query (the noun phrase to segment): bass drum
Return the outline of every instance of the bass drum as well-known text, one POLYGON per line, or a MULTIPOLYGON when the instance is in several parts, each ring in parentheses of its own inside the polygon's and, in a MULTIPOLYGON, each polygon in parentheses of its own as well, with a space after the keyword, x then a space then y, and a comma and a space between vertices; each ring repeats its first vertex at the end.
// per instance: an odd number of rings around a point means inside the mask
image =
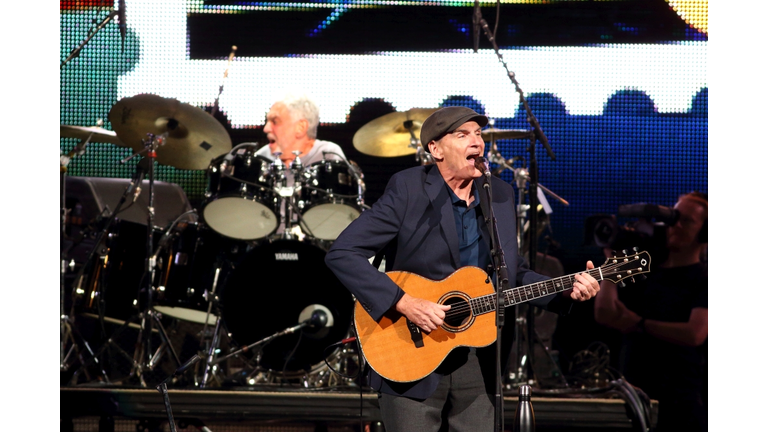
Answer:
POLYGON ((266 158, 256 155, 252 149, 239 149, 229 162, 225 159, 229 154, 222 155, 213 160, 207 171, 208 183, 207 199, 204 205, 202 213, 205 223, 221 235, 237 240, 255 240, 263 238, 275 231, 279 223, 278 213, 275 209, 275 196, 272 190, 272 177, 270 173, 271 162, 266 158))
POLYGON ((297 325, 310 317, 314 311, 321 310, 327 314, 327 326, 317 328, 305 328, 294 333, 278 337, 262 346, 258 366, 281 377, 293 376, 298 372, 309 371, 326 358, 325 348, 345 338, 350 330, 353 310, 353 297, 324 263, 325 252, 312 244, 291 240, 277 240, 254 248, 238 263, 227 279, 221 295, 221 311, 224 324, 238 346, 246 346, 297 325))

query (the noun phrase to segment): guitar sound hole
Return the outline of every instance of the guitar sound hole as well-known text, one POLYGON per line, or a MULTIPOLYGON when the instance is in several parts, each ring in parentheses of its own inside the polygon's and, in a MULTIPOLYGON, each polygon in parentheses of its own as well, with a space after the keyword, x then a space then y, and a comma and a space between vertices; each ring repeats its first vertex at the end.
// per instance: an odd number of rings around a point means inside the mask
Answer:
POLYGON ((456 296, 447 298, 443 303, 451 306, 451 309, 446 312, 446 316, 444 320, 446 326, 458 328, 465 324, 471 317, 469 304, 464 298, 456 296))

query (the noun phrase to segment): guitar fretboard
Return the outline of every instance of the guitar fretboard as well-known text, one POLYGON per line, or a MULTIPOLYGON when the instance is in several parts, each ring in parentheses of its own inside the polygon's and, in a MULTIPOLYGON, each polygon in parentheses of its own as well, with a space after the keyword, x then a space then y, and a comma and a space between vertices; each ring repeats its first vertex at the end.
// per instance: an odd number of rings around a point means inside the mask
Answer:
MULTIPOLYGON (((522 303, 552 294, 558 293, 572 288, 575 281, 576 274, 572 274, 506 290, 502 294, 504 301, 506 307, 522 303)), ((474 298, 469 301, 474 315, 478 315, 492 312, 496 310, 496 293, 474 298)), ((581 273, 587 273, 599 281, 603 280, 600 268, 595 268, 581 273)))

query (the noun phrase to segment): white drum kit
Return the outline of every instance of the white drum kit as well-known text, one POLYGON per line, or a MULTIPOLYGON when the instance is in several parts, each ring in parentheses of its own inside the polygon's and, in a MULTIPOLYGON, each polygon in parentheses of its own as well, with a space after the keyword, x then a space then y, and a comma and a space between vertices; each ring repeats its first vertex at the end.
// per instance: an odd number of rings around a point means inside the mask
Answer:
POLYGON ((205 223, 220 234, 229 238, 248 241, 270 238, 280 227, 284 227, 281 239, 291 235, 298 230, 316 241, 334 241, 349 223, 358 217, 364 208, 362 173, 358 167, 344 160, 328 159, 303 167, 299 155, 288 169, 277 157, 274 161, 255 154, 258 147, 247 143, 234 150, 213 160, 207 171, 209 184, 202 213, 205 223), (288 186, 288 178, 294 179, 292 186, 288 186), (297 218, 290 217, 295 213, 297 218))

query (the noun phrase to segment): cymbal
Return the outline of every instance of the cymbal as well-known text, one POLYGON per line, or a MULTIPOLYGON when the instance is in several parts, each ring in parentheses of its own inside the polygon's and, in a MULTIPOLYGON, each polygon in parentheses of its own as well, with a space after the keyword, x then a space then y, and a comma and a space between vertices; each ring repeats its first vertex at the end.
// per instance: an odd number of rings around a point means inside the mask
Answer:
POLYGON ((438 109, 414 108, 407 111, 390 113, 375 119, 366 124, 357 131, 353 138, 353 145, 360 152, 371 156, 384 157, 396 157, 416 154, 417 149, 410 146, 411 135, 404 125, 409 120, 413 122, 411 129, 418 140, 422 124, 428 116, 438 109))
POLYGON ((60 125, 60 137, 65 138, 75 138, 83 140, 88 139, 89 135, 91 137, 90 142, 109 143, 124 146, 114 131, 107 130, 100 127, 90 127, 66 125, 60 125))
POLYGON ((487 141, 494 140, 507 139, 530 138, 532 132, 528 130, 508 130, 496 129, 492 127, 481 131, 483 140, 487 141))
POLYGON ((172 166, 180 169, 195 170, 207 169, 212 159, 231 150, 232 146, 231 139, 221 123, 202 109, 183 103, 171 98, 165 98, 151 94, 140 94, 135 96, 121 99, 111 109, 108 117, 117 135, 123 142, 122 146, 129 147, 138 153, 145 149, 143 141, 149 133, 158 136, 168 133, 163 145, 158 147, 156 160, 159 164, 172 166))

